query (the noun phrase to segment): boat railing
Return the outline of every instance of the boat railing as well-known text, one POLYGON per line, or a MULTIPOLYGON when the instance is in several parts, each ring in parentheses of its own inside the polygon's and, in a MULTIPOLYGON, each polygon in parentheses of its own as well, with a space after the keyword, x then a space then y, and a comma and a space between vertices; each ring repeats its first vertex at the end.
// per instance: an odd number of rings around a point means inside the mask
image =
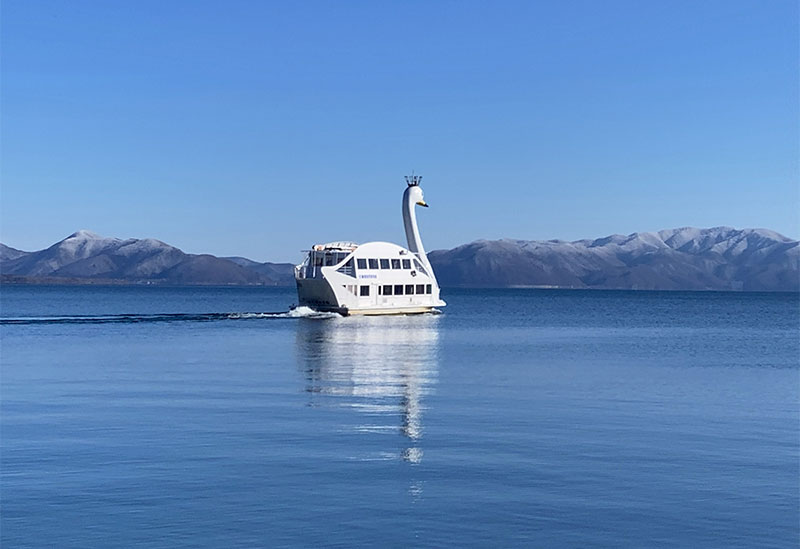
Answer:
POLYGON ((338 272, 348 276, 355 278, 355 271, 354 260, 351 258, 345 263, 337 269, 337 273, 338 272))

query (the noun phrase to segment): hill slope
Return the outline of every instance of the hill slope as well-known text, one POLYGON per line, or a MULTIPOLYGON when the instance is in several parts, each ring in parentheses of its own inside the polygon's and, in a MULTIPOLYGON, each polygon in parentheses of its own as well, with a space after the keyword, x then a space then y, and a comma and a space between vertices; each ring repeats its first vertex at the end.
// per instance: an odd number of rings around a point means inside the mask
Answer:
POLYGON ((0 244, 0 261, 6 261, 16 259, 23 256, 28 254, 30 252, 26 252, 12 248, 1 243, 0 244))

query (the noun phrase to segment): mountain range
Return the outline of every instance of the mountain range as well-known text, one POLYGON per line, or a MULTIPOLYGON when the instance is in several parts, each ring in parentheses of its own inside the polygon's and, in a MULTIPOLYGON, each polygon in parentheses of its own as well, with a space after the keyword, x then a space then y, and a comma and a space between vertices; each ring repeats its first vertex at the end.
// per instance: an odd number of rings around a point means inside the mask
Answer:
MULTIPOLYGON (((707 229, 684 228, 574 241, 480 240, 448 250, 436 250, 427 255, 443 287, 544 287, 622 289, 687 290, 800 291, 800 242, 765 229, 734 229, 727 226, 707 229)), ((41 283, 147 283, 182 285, 293 285, 293 266, 288 263, 260 263, 241 257, 222 257, 189 254, 158 240, 108 238, 82 229, 42 251, 26 252, 0 244, 0 274, 4 283, 24 282, 41 283)))
POLYGON ((568 242, 559 240, 539 241, 512 240, 478 241, 445 251, 435 251, 428 254, 439 280, 450 286, 497 287, 522 286, 548 286, 578 288, 683 290, 800 291, 800 243, 766 229, 734 229, 725 226, 707 229, 687 228, 609 236, 599 239, 568 242))
POLYGON ((0 244, 0 272, 5 282, 116 283, 156 283, 180 285, 208 284, 263 285, 293 285, 293 266, 289 264, 258 263, 241 258, 221 258, 210 255, 187 254, 179 249, 154 239, 129 239, 107 238, 82 229, 42 251, 25 252, 0 244))

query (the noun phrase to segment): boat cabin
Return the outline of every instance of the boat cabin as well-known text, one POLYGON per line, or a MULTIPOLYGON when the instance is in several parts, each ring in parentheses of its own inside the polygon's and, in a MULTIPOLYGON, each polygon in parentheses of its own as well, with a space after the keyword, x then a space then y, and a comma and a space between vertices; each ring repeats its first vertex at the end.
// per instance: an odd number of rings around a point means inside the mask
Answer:
POLYGON ((315 245, 309 250, 304 262, 296 268, 297 287, 302 288, 305 304, 319 308, 329 307, 337 304, 353 308, 428 305, 438 302, 438 289, 433 278, 429 274, 429 270, 415 254, 397 245, 383 242, 372 242, 360 246, 349 241, 315 245), (337 295, 335 300, 323 290, 328 287, 337 295), (317 281, 326 283, 314 292, 317 281))

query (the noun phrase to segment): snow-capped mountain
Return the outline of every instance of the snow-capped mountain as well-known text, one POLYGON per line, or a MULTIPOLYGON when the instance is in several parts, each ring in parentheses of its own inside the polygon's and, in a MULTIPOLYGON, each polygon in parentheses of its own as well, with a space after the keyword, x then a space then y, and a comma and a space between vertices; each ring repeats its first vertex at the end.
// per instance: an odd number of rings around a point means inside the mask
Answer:
POLYGON ((243 267, 237 263, 209 255, 191 255, 156 239, 121 239, 104 237, 82 229, 46 249, 36 252, 23 252, 4 246, 0 258, 0 274, 22 277, 38 278, 107 280, 137 282, 147 281, 175 284, 255 284, 278 285, 288 284, 287 273, 291 275, 291 264, 276 265, 272 272, 273 276, 243 267))
POLYGON ((686 228, 666 230, 655 233, 635 233, 628 235, 614 235, 594 240, 565 241, 481 240, 452 249, 430 252, 429 257, 442 286, 498 287, 517 286, 548 286, 581 288, 657 289, 779 291, 797 291, 800 287, 800 243, 765 229, 733 229, 726 226, 708 229, 686 228))

